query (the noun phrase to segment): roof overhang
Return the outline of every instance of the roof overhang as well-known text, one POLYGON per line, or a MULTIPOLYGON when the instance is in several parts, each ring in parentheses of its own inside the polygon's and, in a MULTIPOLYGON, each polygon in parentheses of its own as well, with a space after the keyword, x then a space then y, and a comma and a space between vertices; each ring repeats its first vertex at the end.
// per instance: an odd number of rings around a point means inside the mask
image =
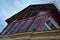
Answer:
POLYGON ((19 12, 14 15, 6 20, 6 21, 8 24, 12 22, 18 18, 20 17, 21 20, 22 18, 26 13, 31 11, 32 10, 50 10, 51 12, 59 14, 59 12, 55 6, 54 4, 37 4, 35 5, 30 5, 26 8, 19 12))

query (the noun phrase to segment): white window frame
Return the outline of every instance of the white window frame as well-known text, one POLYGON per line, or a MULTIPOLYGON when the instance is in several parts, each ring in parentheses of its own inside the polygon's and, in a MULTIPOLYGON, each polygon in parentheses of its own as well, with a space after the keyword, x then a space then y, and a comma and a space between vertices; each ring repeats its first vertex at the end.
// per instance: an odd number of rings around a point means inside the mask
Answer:
MULTIPOLYGON (((51 21, 52 24, 53 22, 53 24, 58 30, 60 27, 52 17, 51 16, 47 19, 51 21)), ((46 22, 45 24, 49 30, 52 30, 48 25, 46 22)))

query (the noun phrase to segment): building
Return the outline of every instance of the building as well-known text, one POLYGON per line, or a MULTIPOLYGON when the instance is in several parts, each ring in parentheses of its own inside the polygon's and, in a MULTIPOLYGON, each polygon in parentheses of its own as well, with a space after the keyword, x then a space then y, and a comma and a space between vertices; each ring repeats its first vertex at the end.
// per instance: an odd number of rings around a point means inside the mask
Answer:
MULTIPOLYGON (((30 32, 39 32, 48 31, 59 30, 60 28, 60 13, 55 6, 56 5, 50 4, 38 4, 36 5, 30 5, 26 8, 16 14, 5 21, 8 23, 8 24, 5 29, 1 32, 1 35, 9 35, 21 33, 30 32)), ((59 33, 60 33, 60 32, 59 31, 59 33)))
POLYGON ((56 31, 58 30, 53 30, 55 31, 49 31, 37 32, 32 32, 20 33, 15 34, 11 35, 8 35, 0 36, 0 40, 60 40, 60 30, 56 31))

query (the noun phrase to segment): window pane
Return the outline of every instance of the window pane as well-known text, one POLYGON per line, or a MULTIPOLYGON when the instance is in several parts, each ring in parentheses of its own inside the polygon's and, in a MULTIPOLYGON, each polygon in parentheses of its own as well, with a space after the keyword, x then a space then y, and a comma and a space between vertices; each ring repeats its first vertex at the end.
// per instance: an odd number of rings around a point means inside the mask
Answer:
POLYGON ((45 24, 42 28, 42 31, 49 31, 49 30, 45 24))
POLYGON ((27 29, 27 27, 30 23, 32 20, 27 20, 27 21, 24 25, 19 32, 22 32, 26 27, 27 29))
POLYGON ((10 23, 8 27, 10 27, 9 30, 6 31, 8 31, 7 34, 10 34, 13 29, 18 25, 17 20, 13 21, 11 24, 10 23))
POLYGON ((12 33, 16 33, 16 32, 20 31, 20 28, 21 30, 23 23, 24 25, 25 20, 22 21, 22 22, 17 25, 15 29, 12 33))
POLYGON ((49 27, 53 30, 56 30, 57 29, 53 23, 49 20, 45 23, 47 23, 49 27))
POLYGON ((34 31, 34 30, 39 24, 42 20, 43 17, 39 17, 35 19, 33 24, 32 24, 28 30, 29 31, 34 31))

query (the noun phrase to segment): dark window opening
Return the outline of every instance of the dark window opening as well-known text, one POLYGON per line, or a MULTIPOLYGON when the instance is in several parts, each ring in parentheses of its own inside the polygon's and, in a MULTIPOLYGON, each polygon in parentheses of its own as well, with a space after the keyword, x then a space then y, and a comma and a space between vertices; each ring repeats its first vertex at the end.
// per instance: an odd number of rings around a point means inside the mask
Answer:
POLYGON ((32 17, 37 15, 39 13, 37 12, 30 12, 32 13, 31 16, 32 17))
POLYGON ((31 14, 32 13, 27 13, 24 18, 24 19, 28 18, 31 14))

